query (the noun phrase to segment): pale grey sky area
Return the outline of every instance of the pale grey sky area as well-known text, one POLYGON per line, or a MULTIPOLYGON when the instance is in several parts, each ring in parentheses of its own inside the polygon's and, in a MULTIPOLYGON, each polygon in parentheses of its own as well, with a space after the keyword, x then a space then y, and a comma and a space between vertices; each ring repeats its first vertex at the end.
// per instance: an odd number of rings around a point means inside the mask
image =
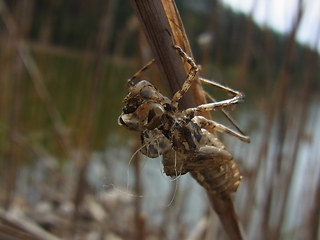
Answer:
MULTIPOLYGON (((240 11, 246 13, 251 12, 255 3, 253 15, 256 22, 261 25, 265 24, 276 30, 276 31, 284 33, 290 31, 294 19, 297 13, 298 0, 222 0, 225 4, 229 6, 236 11, 240 11)), ((319 37, 318 37, 320 29, 320 0, 303 0, 304 8, 304 13, 302 21, 298 31, 297 39, 299 42, 307 44, 313 47, 317 46, 317 49, 320 50, 319 37)))

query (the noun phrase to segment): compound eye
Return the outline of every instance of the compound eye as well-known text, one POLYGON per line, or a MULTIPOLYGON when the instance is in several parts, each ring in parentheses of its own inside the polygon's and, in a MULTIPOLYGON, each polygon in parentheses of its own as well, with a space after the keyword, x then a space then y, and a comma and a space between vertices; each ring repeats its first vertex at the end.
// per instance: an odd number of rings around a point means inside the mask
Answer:
POLYGON ((140 92, 141 97, 144 99, 151 99, 155 94, 155 89, 151 86, 147 86, 143 88, 142 88, 140 92))

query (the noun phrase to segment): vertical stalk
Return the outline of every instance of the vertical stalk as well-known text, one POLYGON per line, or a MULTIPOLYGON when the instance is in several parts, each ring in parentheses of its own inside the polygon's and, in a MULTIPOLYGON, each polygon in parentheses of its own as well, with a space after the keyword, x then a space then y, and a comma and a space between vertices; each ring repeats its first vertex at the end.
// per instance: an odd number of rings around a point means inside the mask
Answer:
MULTIPOLYGON (((185 80, 187 75, 185 67, 181 61, 181 58, 177 52, 173 47, 173 39, 179 46, 181 41, 177 40, 174 35, 178 34, 172 30, 168 20, 173 21, 174 19, 167 16, 165 10, 164 11, 165 6, 172 5, 174 1, 168 1, 164 4, 159 0, 152 1, 150 0, 145 1, 139 0, 131 0, 132 3, 135 9, 147 38, 155 57, 157 64, 165 78, 166 85, 168 86, 172 96, 181 86, 185 80)), ((186 108, 188 106, 195 106, 196 104, 193 96, 192 96, 190 92, 180 101, 180 107, 186 108)))
MULTIPOLYGON (((52 122, 55 131, 58 136, 60 142, 59 142, 62 148, 67 154, 71 159, 74 158, 73 151, 72 153, 71 143, 64 126, 60 113, 53 102, 50 94, 44 83, 43 77, 26 44, 22 38, 14 45, 21 59, 26 70, 29 74, 32 81, 35 89, 40 99, 43 103, 52 122)), ((10 36, 16 36, 19 32, 18 26, 11 14, 10 14, 4 1, 0 0, 0 15, 3 19, 4 23, 8 30, 10 36)))
MULTIPOLYGON (((266 197, 267 200, 264 209, 266 209, 263 216, 264 226, 267 231, 264 235, 265 239, 274 239, 280 236, 280 227, 285 209, 284 201, 286 197, 282 188, 284 182, 281 182, 290 175, 290 170, 283 172, 282 169, 284 157, 283 150, 286 133, 287 135, 288 116, 286 111, 288 102, 287 101, 292 75, 291 68, 293 64, 293 59, 295 51, 295 39, 303 14, 302 0, 298 1, 298 8, 296 18, 291 31, 288 37, 283 63, 280 71, 277 85, 275 89, 274 105, 274 111, 272 115, 275 115, 275 122, 277 129, 276 133, 277 133, 275 145, 275 154, 272 171, 274 174, 272 182, 268 187, 266 197), (272 201, 276 195, 278 197, 281 211, 274 224, 275 228, 271 229, 268 223, 271 219, 272 206, 272 201)), ((291 166, 293 168, 293 161, 291 166)))
MULTIPOLYGON (((246 207, 243 214, 245 215, 244 221, 244 225, 248 230, 249 223, 253 218, 254 208, 250 208, 252 207, 257 197, 258 190, 261 186, 261 182, 259 180, 259 175, 266 171, 267 168, 265 162, 269 148, 270 137, 271 135, 270 126, 272 126, 273 118, 274 118, 272 109, 274 105, 270 105, 267 101, 264 104, 265 117, 266 121, 263 127, 261 135, 261 142, 258 147, 257 154, 254 161, 252 161, 256 163, 256 166, 252 172, 252 176, 251 180, 249 184, 249 189, 254 189, 254 192, 248 196, 247 201, 246 207), (252 209, 248 214, 247 209, 252 209)), ((266 93, 272 93, 271 82, 272 78, 271 73, 272 68, 271 63, 272 47, 274 43, 271 42, 270 34, 270 30, 266 28, 264 30, 263 49, 265 49, 264 54, 261 58, 263 61, 264 73, 265 71, 263 82, 266 83, 264 88, 266 93)), ((266 180, 265 187, 269 184, 266 180)), ((259 229, 257 232, 261 231, 263 229, 259 229)))
POLYGON ((75 214, 74 217, 76 220, 79 212, 79 207, 82 202, 85 193, 87 189, 86 179, 86 175, 92 146, 94 141, 95 135, 95 122, 97 111, 97 100, 100 94, 100 82, 101 82, 104 64, 104 55, 107 44, 109 37, 113 15, 113 0, 108 0, 105 4, 105 10, 100 23, 100 29, 99 33, 97 37, 97 46, 95 60, 95 66, 92 78, 90 84, 86 108, 83 119, 83 125, 80 137, 80 146, 82 153, 79 163, 79 172, 77 184, 74 195, 75 214))
POLYGON ((4 206, 8 210, 13 202, 16 186, 16 180, 19 162, 19 153, 17 144, 15 140, 15 134, 17 134, 19 127, 19 120, 21 100, 21 85, 23 68, 22 67, 22 62, 18 55, 17 51, 15 51, 16 55, 12 70, 13 74, 12 79, 13 84, 11 94, 12 97, 11 106, 8 122, 9 127, 8 128, 8 144, 9 146, 7 151, 6 162, 6 186, 4 206))
MULTIPOLYGON (((189 56, 192 56, 191 51, 184 29, 182 22, 173 0, 131 0, 141 23, 143 29, 155 56, 156 61, 161 71, 165 77, 165 80, 172 94, 179 90, 186 78, 189 67, 187 63, 183 63, 180 56, 173 47, 173 41, 185 50, 189 56)), ((243 239, 238 222, 231 197, 224 199, 225 200, 219 199, 215 196, 208 194, 213 207, 217 212, 224 227, 230 239, 243 239)), ((180 108, 192 107, 205 102, 204 95, 201 86, 198 84, 193 84, 193 87, 179 103, 180 108)))
POLYGON ((242 54, 239 68, 240 68, 239 72, 239 76, 237 82, 239 86, 243 87, 246 83, 246 77, 247 77, 250 60, 251 50, 252 39, 253 27, 254 27, 253 14, 257 4, 258 0, 254 0, 252 7, 248 16, 247 17, 246 27, 246 31, 244 34, 244 44, 242 50, 242 54))
MULTIPOLYGON (((19 130, 20 121, 21 97, 22 94, 21 89, 21 84, 24 72, 23 63, 19 55, 19 50, 14 48, 13 55, 14 53, 14 58, 11 71, 12 71, 12 76, 11 105, 8 121, 8 147, 6 155, 6 187, 4 206, 8 209, 13 202, 14 197, 16 188, 16 181, 18 169, 20 164, 19 155, 19 149, 17 144, 15 140, 17 134, 19 130)), ((25 37, 29 31, 31 19, 32 15, 31 14, 33 6, 33 1, 29 2, 25 0, 18 3, 15 8, 16 16, 16 21, 19 22, 19 29, 14 26, 14 21, 9 14, 4 14, 4 9, 2 12, 6 22, 10 22, 12 24, 10 26, 14 28, 14 31, 10 31, 10 39, 18 45, 25 37)))

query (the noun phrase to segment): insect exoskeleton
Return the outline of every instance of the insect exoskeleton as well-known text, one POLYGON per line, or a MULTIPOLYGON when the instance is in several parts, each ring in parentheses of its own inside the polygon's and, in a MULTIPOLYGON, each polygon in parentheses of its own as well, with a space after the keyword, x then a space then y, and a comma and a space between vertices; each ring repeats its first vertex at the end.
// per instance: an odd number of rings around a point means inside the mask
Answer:
POLYGON ((151 130, 157 127, 160 123, 161 118, 165 111, 165 106, 169 104, 170 100, 157 91, 157 90, 149 81, 143 80, 130 87, 128 95, 124 99, 125 106, 122 108, 123 112, 118 119, 118 123, 127 127, 130 129, 138 131, 143 131, 147 129, 151 130))
POLYGON ((199 115, 203 111, 223 110, 225 107, 232 106, 243 100, 244 95, 239 92, 215 82, 205 79, 199 78, 202 82, 210 84, 223 90, 231 94, 231 98, 217 102, 213 99, 211 103, 203 104, 193 108, 188 108, 182 111, 178 107, 178 102, 188 90, 193 82, 196 81, 199 68, 190 57, 186 55, 180 47, 175 46, 179 53, 191 66, 191 70, 181 88, 175 93, 171 99, 164 96, 149 82, 145 80, 136 83, 132 80, 136 78, 155 61, 151 61, 136 73, 128 82, 128 94, 125 98, 122 113, 118 119, 118 123, 132 130, 140 132, 142 145, 140 152, 148 157, 153 158, 163 155, 164 172, 171 177, 175 177, 190 172, 195 179, 209 192, 217 195, 222 198, 236 191, 241 180, 241 176, 237 165, 230 153, 214 133, 216 131, 222 132, 246 142, 250 142, 250 138, 244 135, 241 131, 237 132, 230 128, 199 115))

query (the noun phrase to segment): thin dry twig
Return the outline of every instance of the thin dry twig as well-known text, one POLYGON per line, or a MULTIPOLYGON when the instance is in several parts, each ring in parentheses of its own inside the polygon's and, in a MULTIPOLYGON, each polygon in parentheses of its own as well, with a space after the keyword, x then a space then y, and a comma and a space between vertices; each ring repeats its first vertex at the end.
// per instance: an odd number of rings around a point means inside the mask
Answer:
MULTIPOLYGON (((61 239, 57 237, 46 231, 33 222, 29 219, 24 216, 19 215, 11 213, 5 212, 2 210, 0 210, 0 221, 5 223, 16 229, 16 232, 22 232, 26 233, 24 237, 24 239, 54 240, 58 240, 61 239), (28 237, 27 237, 27 234, 32 237, 34 238, 28 237)), ((12 239, 11 237, 7 239, 12 239)))

